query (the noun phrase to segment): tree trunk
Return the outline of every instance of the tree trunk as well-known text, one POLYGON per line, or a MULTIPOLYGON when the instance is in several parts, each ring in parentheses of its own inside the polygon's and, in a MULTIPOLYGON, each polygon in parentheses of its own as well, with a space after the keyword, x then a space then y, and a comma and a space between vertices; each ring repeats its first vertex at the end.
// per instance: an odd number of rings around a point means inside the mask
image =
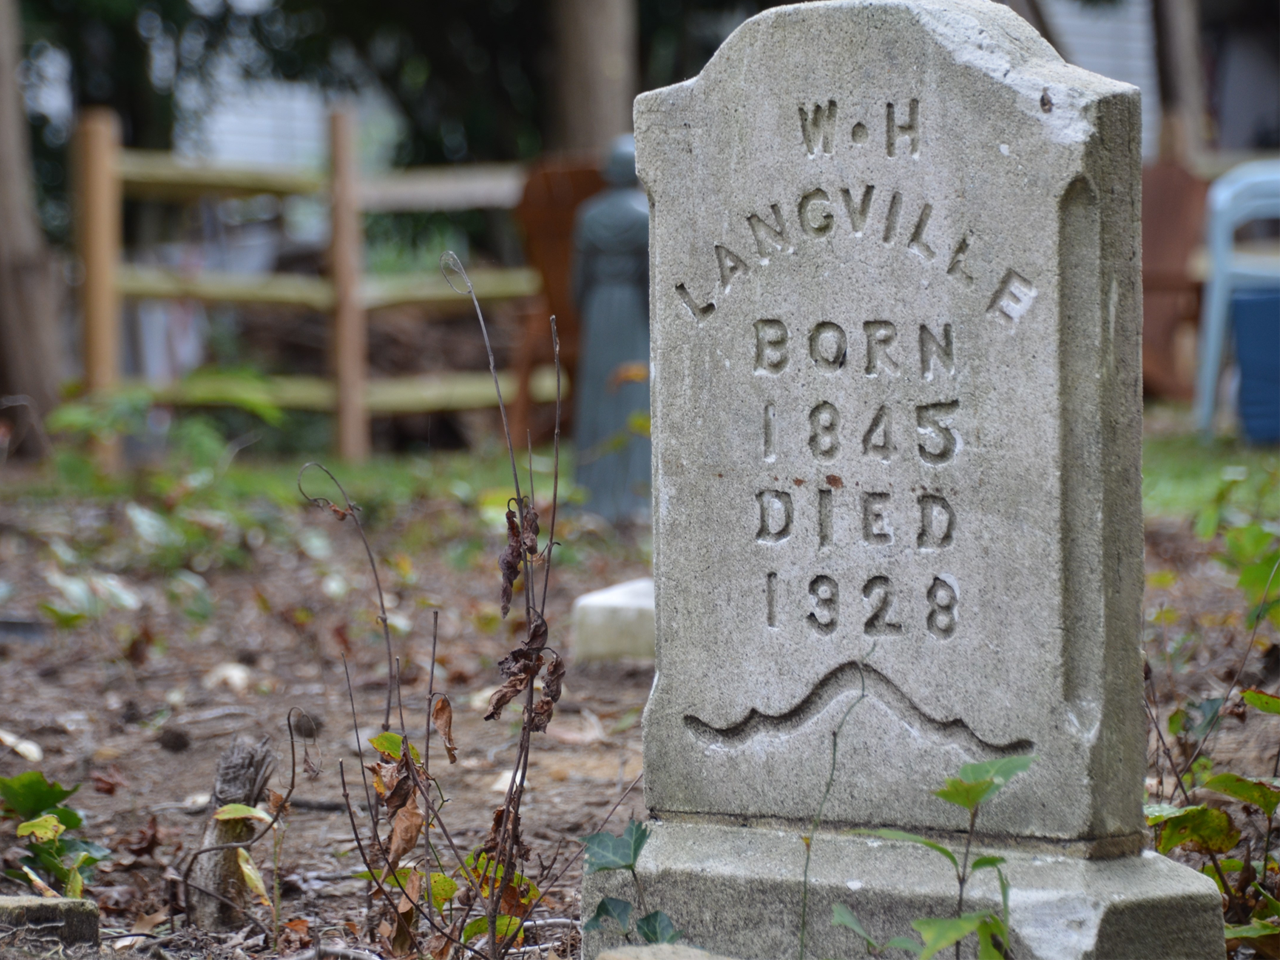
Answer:
MULTIPOLYGON (((188 894, 189 920, 198 928, 208 930, 240 929, 246 922, 241 908, 248 908, 245 882, 239 863, 237 850, 233 848, 205 854, 198 858, 192 872, 191 881, 199 890, 192 889, 188 894), (216 892, 223 900, 203 894, 200 890, 216 892)), ((220 757, 212 797, 213 811, 231 802, 252 806, 260 801, 275 764, 269 748, 269 737, 255 744, 238 738, 220 757)), ((205 826, 198 849, 246 841, 252 837, 259 823, 251 820, 217 820, 211 815, 205 826)))
POLYGON ((631 130, 632 102, 638 91, 638 15, 635 0, 554 0, 553 10, 556 45, 555 75, 556 91, 556 146, 563 150, 602 153, 614 137, 631 130))
MULTIPOLYGON (((47 247, 36 214, 28 126, 16 77, 21 57, 21 34, 16 0, 0 0, 0 395, 25 395, 35 404, 42 418, 57 402, 57 309, 56 262, 47 247)), ((39 448, 35 432, 29 430, 21 448, 35 453, 39 448)), ((14 425, 20 433, 25 425, 19 421, 14 425)), ((12 414, 15 421, 25 414, 12 414)), ((11 415, 13 407, 0 415, 11 415)))
POLYGON ((1205 98, 1199 34, 1199 7, 1195 0, 1155 0, 1153 12, 1156 46, 1156 54, 1162 113, 1160 137, 1160 158, 1190 168, 1206 148, 1205 113, 1205 98))

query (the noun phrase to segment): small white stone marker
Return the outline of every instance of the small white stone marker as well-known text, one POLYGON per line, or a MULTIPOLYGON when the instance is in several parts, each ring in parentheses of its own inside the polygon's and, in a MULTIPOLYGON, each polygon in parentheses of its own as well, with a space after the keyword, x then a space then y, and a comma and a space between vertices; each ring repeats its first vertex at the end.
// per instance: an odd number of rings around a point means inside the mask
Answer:
POLYGON ((572 656, 576 662, 614 660, 624 658, 653 659, 655 650, 654 582, 652 578, 640 578, 582 595, 575 600, 572 609, 572 656))
MULTIPOLYGON (((966 814, 932 795, 964 763, 1032 753, 1039 759, 984 808, 979 826, 1008 860, 1017 957, 1202 957, 1223 952, 1220 897, 1211 881, 1163 858, 1142 855, 1145 724, 1138 653, 1142 588, 1141 454, 1140 109, 1137 89, 1070 66, 1010 8, 987 0, 839 0, 774 8, 742 24, 696 78, 636 99, 637 169, 650 197, 656 676, 644 719, 645 801, 655 820, 638 868, 650 909, 664 909, 692 943, 752 960, 797 955, 805 834, 824 797, 835 729, 852 704, 823 818, 831 825, 904 828, 962 844, 966 814)), ((955 883, 946 863, 926 849, 831 834, 814 840, 807 941, 813 956, 848 955, 860 944, 829 925, 834 901, 849 904, 880 940, 910 932, 911 919, 955 911, 955 883)), ((629 879, 591 873, 584 882, 584 916, 603 895, 626 896, 629 879)), ((999 904, 993 876, 966 889, 966 904, 999 904)))

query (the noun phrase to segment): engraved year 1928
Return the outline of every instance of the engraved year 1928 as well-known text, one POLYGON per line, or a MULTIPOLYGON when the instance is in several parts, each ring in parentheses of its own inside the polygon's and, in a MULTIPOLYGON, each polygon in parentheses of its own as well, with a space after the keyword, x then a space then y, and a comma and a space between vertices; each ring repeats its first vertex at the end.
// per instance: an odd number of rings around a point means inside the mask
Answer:
MULTIPOLYGON (((955 633, 958 622, 958 591, 953 579, 935 575, 920 596, 902 596, 894 581, 886 575, 876 574, 864 580, 859 591, 861 606, 855 613, 855 628, 868 637, 895 637, 904 634, 904 628, 921 627, 936 639, 948 639, 955 633)), ((832 636, 842 625, 840 585, 832 575, 818 574, 809 581, 804 595, 791 598, 782 596, 785 589, 775 572, 766 573, 765 592, 766 622, 769 628, 779 628, 779 610, 791 606, 811 631, 820 636, 832 636)))

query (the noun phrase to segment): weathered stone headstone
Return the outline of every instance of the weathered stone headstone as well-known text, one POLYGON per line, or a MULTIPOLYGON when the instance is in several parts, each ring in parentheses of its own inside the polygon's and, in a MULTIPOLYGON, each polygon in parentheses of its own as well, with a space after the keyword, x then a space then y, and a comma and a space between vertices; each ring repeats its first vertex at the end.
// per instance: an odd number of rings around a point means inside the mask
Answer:
POLYGON ((640 578, 585 594, 575 599, 572 609, 572 655, 575 662, 616 660, 628 658, 653 660, 655 653, 655 624, 654 583, 651 578, 640 578))
MULTIPOLYGON (((1220 904, 1213 883, 1141 850, 1145 734, 1138 649, 1141 600, 1139 106, 1137 89, 1069 66, 1016 14, 988 0, 867 0, 778 8, 746 22, 694 80, 640 96, 635 109, 638 169, 651 198, 655 558, 658 674, 645 717, 645 800, 657 821, 641 870, 647 893, 700 946, 749 958, 795 952, 804 851, 797 834, 822 801, 836 724, 860 695, 841 737, 826 823, 951 832, 965 828, 963 813, 930 793, 963 763, 1033 752, 1039 760, 984 809, 980 828, 1006 840, 1019 956, 1206 956, 1222 949, 1220 904)), ((845 837, 814 841, 809 941, 815 951, 849 951, 855 944, 830 928, 832 901, 848 902, 881 939, 908 931, 911 918, 954 911, 955 884, 929 851, 845 837)), ((590 881, 587 910, 611 881, 590 881)), ((993 881, 973 895, 999 900, 993 881)))

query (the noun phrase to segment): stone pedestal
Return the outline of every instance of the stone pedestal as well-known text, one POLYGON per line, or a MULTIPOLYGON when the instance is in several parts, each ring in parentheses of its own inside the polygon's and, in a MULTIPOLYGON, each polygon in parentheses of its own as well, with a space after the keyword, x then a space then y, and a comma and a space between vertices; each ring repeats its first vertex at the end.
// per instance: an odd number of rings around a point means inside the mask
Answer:
MULTIPOLYGON (((1007 857, 1013 954, 1020 960, 1205 960, 1224 956, 1221 900, 1213 881, 1152 852, 1106 860, 1085 859, 1081 848, 1043 843, 1022 843, 1006 847, 975 847, 971 857, 990 854, 1007 857)), ((667 912, 686 943, 743 960, 775 960, 796 955, 800 932, 805 850, 798 830, 666 822, 655 823, 637 869, 649 909, 667 912)), ((813 841, 807 912, 807 954, 813 958, 863 956, 864 946, 852 931, 831 925, 833 903, 844 903, 880 943, 896 935, 911 936, 914 918, 954 915, 957 889, 951 866, 939 854, 916 845, 834 833, 819 833, 813 841)), ((584 904, 595 905, 603 895, 638 900, 630 876, 622 871, 589 875, 584 882, 584 904)), ((999 910, 1000 894, 994 870, 979 871, 966 890, 965 911, 999 910)), ((622 940, 594 932, 584 939, 584 956, 593 957, 622 940)), ((935 838, 955 851, 963 848, 963 837, 935 838)), ((961 956, 977 956, 972 937, 961 956)))
POLYGON ((92 900, 81 899, 48 898, 35 896, 0 897, 0 945, 37 950, 42 954, 61 945, 97 944, 99 936, 99 910, 92 900))

